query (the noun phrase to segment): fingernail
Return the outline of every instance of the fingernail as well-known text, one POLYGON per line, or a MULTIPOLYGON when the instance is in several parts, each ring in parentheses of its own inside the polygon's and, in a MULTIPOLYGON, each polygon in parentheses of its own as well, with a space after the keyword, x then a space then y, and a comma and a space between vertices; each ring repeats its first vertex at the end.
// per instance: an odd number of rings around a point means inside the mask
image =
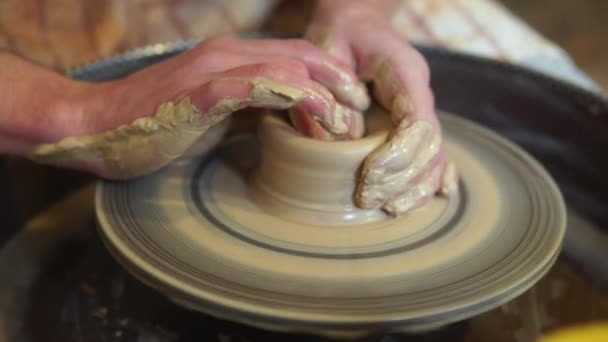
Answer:
POLYGON ((333 124, 329 131, 335 134, 346 134, 349 130, 349 126, 348 124, 349 120, 349 116, 351 114, 349 109, 337 103, 336 102, 335 109, 333 115, 333 124))
POLYGON ((357 109, 363 111, 369 108, 371 101, 367 88, 363 83, 357 83, 353 85, 349 85, 348 94, 346 94, 353 102, 353 106, 357 109))
POLYGON ((355 109, 361 111, 367 110, 371 102, 367 89, 364 84, 358 82, 354 83, 346 81, 345 80, 342 84, 334 89, 336 97, 342 101, 350 105, 355 109))
POLYGON ((347 124, 348 128, 348 132, 343 134, 334 136, 336 140, 342 141, 356 139, 360 138, 364 135, 365 131, 363 114, 360 112, 351 111, 348 116, 349 121, 347 124))

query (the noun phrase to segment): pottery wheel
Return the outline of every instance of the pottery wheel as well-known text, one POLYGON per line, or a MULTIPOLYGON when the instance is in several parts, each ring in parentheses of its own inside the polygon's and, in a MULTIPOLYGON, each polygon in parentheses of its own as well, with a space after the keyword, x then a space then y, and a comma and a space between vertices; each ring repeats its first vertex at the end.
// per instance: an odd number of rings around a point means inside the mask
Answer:
POLYGON ((257 203, 248 178, 259 159, 259 147, 254 136, 234 139, 203 158, 177 162, 150 176, 129 182, 102 182, 98 188, 96 202, 101 234, 112 254, 134 275, 182 305, 217 316, 265 328, 293 331, 349 331, 374 328, 421 329, 454 322, 491 309, 516 297, 535 283, 552 265, 559 252, 565 228, 564 205, 556 186, 542 167, 521 149, 490 131, 462 118, 441 113, 449 154, 460 173, 461 188, 458 196, 449 200, 438 197, 424 207, 408 215, 353 224, 308 224, 273 215, 257 203))

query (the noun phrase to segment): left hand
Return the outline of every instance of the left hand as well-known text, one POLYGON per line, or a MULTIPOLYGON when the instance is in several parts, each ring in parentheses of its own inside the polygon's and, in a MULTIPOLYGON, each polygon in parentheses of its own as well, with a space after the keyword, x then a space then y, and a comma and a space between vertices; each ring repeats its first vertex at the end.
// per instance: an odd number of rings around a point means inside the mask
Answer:
MULTIPOLYGON (((51 108, 41 121, 44 126, 39 136, 40 143, 34 145, 28 153, 29 158, 43 163, 90 172, 107 179, 128 179, 149 174, 178 159, 204 154, 221 140, 227 128, 226 122, 237 112, 247 108, 292 109, 311 116, 320 128, 332 135, 348 138, 357 135, 356 120, 351 120, 351 114, 367 105, 354 96, 357 92, 366 94, 365 87, 351 70, 308 41, 299 39, 289 40, 266 39, 262 40, 249 40, 226 36, 206 40, 185 52, 117 80, 94 83, 77 82, 56 76, 48 78, 62 85, 60 94, 36 105, 51 108)), ((37 83, 29 82, 25 86, 34 87, 37 83)))
POLYGON ((447 161, 440 124, 434 111, 434 100, 430 85, 430 71, 424 57, 390 26, 389 15, 396 1, 342 0, 320 0, 311 24, 305 36, 354 70, 362 80, 373 82, 375 99, 390 112, 395 126, 386 143, 370 154, 363 164, 361 176, 355 195, 355 203, 361 208, 381 208, 390 214, 397 215, 421 206, 429 200, 438 192, 447 195, 457 192, 457 176, 453 165, 447 161))

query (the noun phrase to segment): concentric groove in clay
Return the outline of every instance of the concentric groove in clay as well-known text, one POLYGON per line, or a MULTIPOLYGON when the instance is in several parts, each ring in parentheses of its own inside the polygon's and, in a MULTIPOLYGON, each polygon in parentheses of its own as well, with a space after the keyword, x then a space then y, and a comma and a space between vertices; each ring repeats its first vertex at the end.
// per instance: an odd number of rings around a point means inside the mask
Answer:
MULTIPOLYGON (((267 288, 259 288, 213 273, 217 268, 271 282, 284 282, 287 288, 293 284, 349 289, 363 284, 357 283, 324 282, 320 280, 283 278, 278 274, 262 273, 254 269, 245 269, 227 259, 202 250, 192 251, 205 262, 194 265, 186 263, 160 242, 151 238, 151 230, 168 230, 172 227, 155 226, 132 210, 141 199, 134 196, 139 183, 104 183, 98 194, 102 231, 108 243, 123 262, 136 274, 174 296, 182 298, 201 310, 214 305, 232 310, 243 320, 264 321, 275 320, 297 325, 322 326, 348 324, 381 324, 399 321, 403 324, 439 321, 495 304, 510 298, 527 287, 529 283, 540 276, 553 261, 559 249, 564 224, 560 209, 559 196, 553 184, 538 166, 534 164, 515 147, 502 141, 489 132, 456 118, 446 117, 447 126, 473 138, 488 143, 487 148, 498 149, 504 158, 513 158, 514 169, 525 184, 530 205, 535 208, 529 218, 525 232, 508 250, 499 262, 457 281, 440 285, 431 285, 422 290, 391 295, 374 294, 365 296, 336 298, 274 291, 267 288), (128 256, 119 256, 125 253, 125 248, 129 249, 128 256), (161 280, 153 274, 164 274, 161 280), (548 209, 542 205, 558 205, 548 209), (130 260, 133 255, 137 256, 138 261, 130 260)), ((384 279, 375 279, 372 286, 381 287, 405 281, 423 281, 443 272, 452 272, 469 263, 473 265, 496 243, 501 243, 501 235, 496 235, 481 251, 453 264, 448 268, 384 279)), ((205 168, 199 164, 184 173, 184 179, 192 179, 192 175, 205 168)), ((191 181, 181 185, 194 196, 198 193, 191 181)), ((179 248, 184 250, 195 248, 182 243, 179 248)), ((504 234, 508 234, 508 227, 497 227, 504 234)), ((356 258, 347 258, 343 262, 355 262, 356 258)), ((212 224, 208 229, 223 230, 212 224)), ((161 213, 151 213, 151 217, 161 213)))

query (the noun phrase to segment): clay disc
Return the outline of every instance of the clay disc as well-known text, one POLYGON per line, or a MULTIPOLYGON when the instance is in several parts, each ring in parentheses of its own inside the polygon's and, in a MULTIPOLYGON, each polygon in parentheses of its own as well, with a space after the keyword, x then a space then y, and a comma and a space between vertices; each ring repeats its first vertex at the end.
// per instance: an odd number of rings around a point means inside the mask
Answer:
POLYGON ((450 156, 461 173, 461 192, 455 199, 437 198, 421 210, 398 218, 354 225, 307 225, 278 218, 267 213, 252 200, 246 175, 256 165, 258 149, 254 138, 234 139, 204 158, 178 162, 150 176, 129 182, 101 182, 97 190, 96 208, 102 236, 115 257, 135 275, 183 305, 217 316, 266 328, 294 331, 333 332, 380 328, 415 330, 457 321, 491 309, 517 296, 534 284, 552 265, 559 252, 566 224, 564 204, 557 187, 541 166, 518 147, 484 128, 456 116, 441 114, 450 156))

